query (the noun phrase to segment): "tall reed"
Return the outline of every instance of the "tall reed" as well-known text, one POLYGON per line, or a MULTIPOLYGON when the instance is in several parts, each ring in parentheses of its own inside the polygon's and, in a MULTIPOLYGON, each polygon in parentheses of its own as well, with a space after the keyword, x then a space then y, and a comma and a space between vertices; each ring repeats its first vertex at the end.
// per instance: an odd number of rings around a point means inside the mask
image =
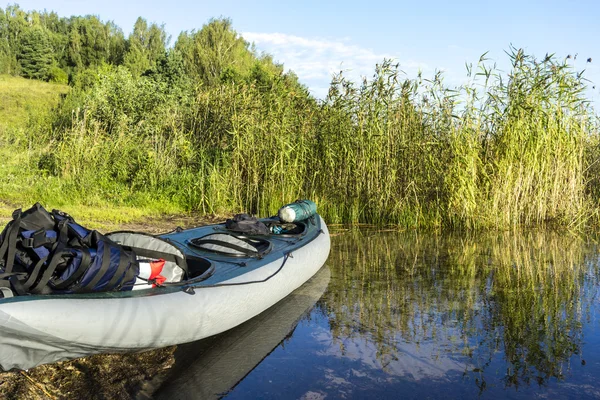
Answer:
POLYGON ((333 220, 379 223, 394 223, 407 227, 502 228, 549 224, 578 227, 592 214, 598 203, 586 195, 586 151, 597 136, 598 130, 584 96, 585 82, 570 66, 549 56, 540 61, 514 48, 510 55, 513 66, 506 81, 499 72, 487 66, 483 56, 477 68, 469 70, 472 81, 452 91, 443 84, 441 74, 436 74, 433 79, 401 80, 398 67, 387 62, 378 67, 372 80, 363 82, 360 88, 340 76, 334 79, 319 128, 326 142, 318 147, 321 151, 321 192, 336 205, 333 220))
POLYGON ((154 76, 133 77, 125 68, 100 67, 91 86, 73 90, 58 109, 50 126, 37 127, 35 137, 46 138, 38 145, 42 170, 60 178, 60 186, 69 185, 77 201, 112 202, 138 205, 161 201, 189 210, 216 213, 246 211, 262 215, 273 214, 281 204, 302 197, 314 198, 328 222, 365 223, 423 229, 512 229, 523 226, 546 225, 582 227, 598 213, 600 191, 597 176, 599 168, 598 119, 584 99, 585 79, 568 65, 549 55, 540 61, 513 48, 508 79, 488 65, 484 57, 467 71, 469 82, 456 89, 448 88, 439 72, 431 78, 406 79, 399 66, 387 61, 376 66, 374 76, 357 84, 340 75, 334 76, 327 99, 319 103, 281 74, 263 85, 256 81, 226 82, 205 88, 186 81, 179 86, 167 84, 154 76))

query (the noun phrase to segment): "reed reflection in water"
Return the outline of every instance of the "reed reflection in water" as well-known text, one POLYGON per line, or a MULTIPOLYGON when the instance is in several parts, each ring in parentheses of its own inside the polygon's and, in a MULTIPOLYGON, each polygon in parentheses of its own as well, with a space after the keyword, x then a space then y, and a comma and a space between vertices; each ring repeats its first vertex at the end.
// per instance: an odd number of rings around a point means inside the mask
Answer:
MULTIPOLYGON (((463 394, 506 395, 509 389, 512 396, 543 392, 557 394, 600 395, 600 384, 591 379, 596 365, 586 368, 585 341, 597 341, 594 323, 599 277, 597 248, 589 240, 552 233, 492 234, 477 236, 423 236, 408 234, 355 231, 334 236, 329 262, 333 273, 330 287, 319 305, 331 328, 314 335, 324 344, 319 355, 354 361, 351 374, 336 367, 331 370, 331 382, 342 382, 354 391, 366 389, 386 395, 381 385, 413 390, 410 395, 433 393, 437 386, 447 398, 463 394), (354 387, 350 382, 358 376, 369 376, 373 379, 357 379, 354 387)), ((599 358, 596 351, 589 356, 599 358)))

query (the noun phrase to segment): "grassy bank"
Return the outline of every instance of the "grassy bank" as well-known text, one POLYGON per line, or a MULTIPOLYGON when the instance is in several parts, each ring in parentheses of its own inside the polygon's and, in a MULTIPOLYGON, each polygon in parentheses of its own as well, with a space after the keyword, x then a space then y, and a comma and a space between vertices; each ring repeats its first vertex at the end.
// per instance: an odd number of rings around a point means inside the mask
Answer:
POLYGON ((98 196, 94 196, 75 186, 72 181, 49 173, 45 162, 52 153, 55 140, 51 126, 57 108, 62 98, 70 92, 69 86, 0 74, 0 159, 0 224, 8 221, 13 210, 18 207, 28 207, 38 201, 50 208, 66 208, 81 221, 95 228, 108 228, 107 221, 114 223, 127 223, 158 215, 184 213, 183 209, 161 204, 150 204, 139 201, 128 204, 110 203, 98 196))
POLYGON ((37 117, 48 112, 48 110, 57 105, 61 96, 67 94, 69 90, 68 85, 52 84, 45 82, 7 75, 0 75, 0 132, 4 132, 8 129, 21 128, 25 127, 24 122, 37 117))
POLYGON ((407 79, 388 61, 378 66, 373 77, 358 84, 339 76, 334 77, 327 100, 318 103, 283 75, 270 75, 263 86, 258 81, 224 82, 207 87, 187 83, 169 84, 160 75, 134 76, 127 68, 106 66, 96 70, 92 84, 70 90, 63 101, 54 100, 38 108, 52 109, 43 117, 30 117, 26 125, 5 124, 4 146, 4 174, 0 181, 0 197, 12 204, 27 204, 40 200, 56 207, 96 210, 104 218, 133 218, 164 213, 195 212, 218 214, 245 211, 263 215, 273 214, 281 204, 303 197, 315 199, 327 221, 339 223, 368 223, 420 229, 507 229, 536 226, 557 226, 577 229, 596 223, 598 212, 598 123, 596 114, 588 107, 584 94, 585 80, 566 63, 550 56, 540 61, 515 49, 511 56, 512 67, 507 79, 486 66, 485 59, 468 71, 469 84, 451 90, 444 85, 442 77, 407 79))
POLYGON ((600 153, 597 115, 586 101, 586 78, 569 57, 548 55, 540 60, 513 47, 507 51, 511 67, 500 73, 484 58, 469 66, 462 87, 448 87, 440 74, 407 78, 390 60, 379 63, 371 77, 354 83, 341 75, 333 77, 327 99, 315 100, 294 74, 241 38, 227 18, 211 19, 199 29, 181 33, 170 47, 164 28, 138 17, 128 38, 113 22, 102 22, 96 17, 61 17, 51 12, 24 11, 15 5, 0 10, 0 72, 48 81, 69 83, 69 87, 4 76, 0 80, 0 156, 4 157, 0 180, 0 200, 13 205, 28 205, 38 200, 48 205, 124 221, 144 215, 190 212, 221 214, 243 211, 261 215, 272 214, 284 203, 303 197, 317 200, 321 214, 330 222, 390 225, 408 229, 510 229, 539 226, 579 229, 597 224, 600 201, 600 153))

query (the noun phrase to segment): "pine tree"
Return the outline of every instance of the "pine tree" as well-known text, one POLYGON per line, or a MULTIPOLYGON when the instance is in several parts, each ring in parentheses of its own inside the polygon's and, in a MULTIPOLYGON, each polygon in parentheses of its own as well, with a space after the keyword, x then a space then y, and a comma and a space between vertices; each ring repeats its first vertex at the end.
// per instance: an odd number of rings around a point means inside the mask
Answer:
POLYGON ((51 47, 47 31, 43 28, 39 26, 35 26, 22 35, 20 51, 18 57, 22 75, 27 78, 47 80, 49 75, 49 70, 53 63, 53 51, 51 47))

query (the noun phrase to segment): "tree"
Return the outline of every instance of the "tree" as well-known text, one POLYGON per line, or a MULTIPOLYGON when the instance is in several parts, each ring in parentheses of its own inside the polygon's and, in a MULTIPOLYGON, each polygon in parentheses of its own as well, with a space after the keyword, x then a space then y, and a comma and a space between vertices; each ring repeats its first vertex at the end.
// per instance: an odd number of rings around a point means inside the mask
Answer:
POLYGON ((107 34, 109 42, 109 54, 108 63, 115 65, 122 65, 124 61, 125 53, 126 55, 127 44, 122 30, 114 22, 110 21, 105 24, 106 35, 107 34))
POLYGON ((199 32, 182 32, 175 45, 175 49, 182 55, 185 68, 189 76, 210 86, 221 82, 223 72, 227 78, 234 76, 246 77, 254 64, 255 56, 249 48, 249 44, 233 30, 229 19, 213 19, 205 25, 199 32))
POLYGON ((0 37, 0 74, 10 73, 14 72, 16 60, 14 56, 11 52, 6 39, 0 37))
POLYGON ((14 54, 11 50, 9 42, 8 20, 4 10, 0 7, 0 74, 5 73, 11 73, 14 67, 14 61, 15 59, 14 54))
POLYGON ((133 31, 128 40, 128 50, 124 59, 124 63, 134 75, 138 76, 148 70, 154 68, 158 59, 164 56, 167 42, 167 36, 163 26, 159 26, 153 23, 149 26, 143 18, 139 17, 135 22, 133 31))
POLYGON ((53 54, 49 39, 48 32, 40 26, 34 26, 22 35, 20 51, 17 58, 21 67, 21 72, 23 76, 29 78, 47 80, 49 75, 49 70, 53 63, 53 54))
POLYGON ((83 62, 81 54, 82 40, 77 25, 73 24, 73 25, 68 35, 68 48, 67 53, 68 65, 76 70, 80 69, 83 65, 83 62))
POLYGON ((14 74, 18 73, 19 65, 17 61, 17 57, 20 35, 27 27, 26 17, 26 13, 20 9, 18 5, 10 5, 4 10, 0 9, 0 73, 7 73, 14 74))
POLYGON ((150 77, 158 81, 165 82, 170 88, 180 88, 184 87, 189 83, 186 75, 182 57, 180 53, 173 49, 168 49, 162 56, 157 59, 156 64, 154 68, 146 71, 143 75, 150 77))

